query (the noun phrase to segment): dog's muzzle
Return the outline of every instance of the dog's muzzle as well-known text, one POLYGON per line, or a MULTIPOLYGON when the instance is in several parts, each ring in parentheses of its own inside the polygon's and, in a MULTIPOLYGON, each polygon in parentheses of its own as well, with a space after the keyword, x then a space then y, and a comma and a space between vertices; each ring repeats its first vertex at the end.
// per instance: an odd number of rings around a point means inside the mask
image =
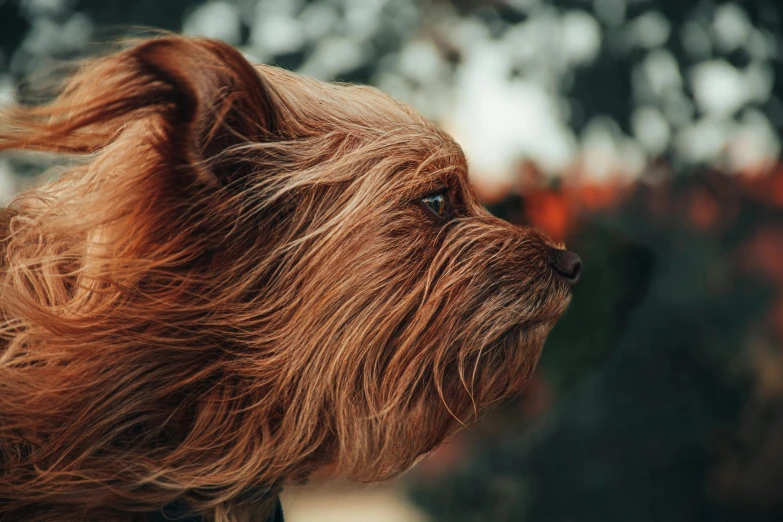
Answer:
POLYGON ((582 269, 582 263, 580 257, 574 252, 567 250, 553 249, 549 264, 553 271, 567 281, 571 285, 577 283, 580 277, 582 269))

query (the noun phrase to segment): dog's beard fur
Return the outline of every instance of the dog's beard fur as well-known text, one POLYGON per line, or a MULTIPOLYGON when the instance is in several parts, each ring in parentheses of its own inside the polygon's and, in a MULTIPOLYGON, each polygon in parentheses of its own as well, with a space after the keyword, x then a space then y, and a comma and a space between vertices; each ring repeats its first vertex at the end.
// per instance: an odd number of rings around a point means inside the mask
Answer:
POLYGON ((492 404, 519 391, 535 365, 546 335, 570 299, 567 284, 549 270, 548 257, 555 244, 534 230, 512 226, 493 217, 480 206, 468 182, 464 154, 447 135, 406 106, 371 88, 326 84, 266 66, 252 67, 237 51, 216 41, 166 36, 84 64, 50 105, 8 108, 0 114, 0 148, 64 153, 83 158, 57 181, 19 195, 0 216, 0 518, 35 520, 126 519, 183 498, 193 510, 220 520, 235 520, 245 492, 257 487, 328 474, 359 481, 379 481, 398 474, 492 404), (444 219, 417 203, 425 195, 442 188, 450 202, 444 219))

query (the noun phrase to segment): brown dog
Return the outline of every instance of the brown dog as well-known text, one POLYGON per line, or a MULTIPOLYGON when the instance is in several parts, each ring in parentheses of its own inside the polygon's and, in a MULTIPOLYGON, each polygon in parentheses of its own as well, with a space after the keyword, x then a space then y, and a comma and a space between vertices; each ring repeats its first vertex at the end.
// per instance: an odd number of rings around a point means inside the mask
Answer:
POLYGON ((235 49, 215 41, 166 36, 84 64, 50 105, 6 108, 0 115, 0 148, 65 153, 75 158, 59 180, 19 195, 0 215, 0 520, 147 520, 146 514, 175 501, 209 520, 234 520, 269 509, 269 497, 252 499, 247 492, 319 475, 339 476, 358 481, 377 481, 396 476, 492 404, 519 391, 535 365, 547 333, 564 310, 580 268, 578 258, 534 230, 516 227, 492 217, 481 207, 468 182, 465 156, 451 138, 411 109, 372 88, 323 83, 268 66, 253 67, 235 49))

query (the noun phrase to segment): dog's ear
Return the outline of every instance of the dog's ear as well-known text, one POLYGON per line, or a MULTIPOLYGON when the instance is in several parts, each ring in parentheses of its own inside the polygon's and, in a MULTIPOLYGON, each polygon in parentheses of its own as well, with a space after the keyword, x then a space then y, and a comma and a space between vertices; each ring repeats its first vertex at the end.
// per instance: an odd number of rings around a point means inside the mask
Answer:
MULTIPOLYGON (((18 107, 0 113, 0 149, 23 149, 75 154, 93 153, 110 144, 132 123, 143 119, 154 122, 150 128, 168 161, 175 165, 204 165, 233 145, 270 140, 279 132, 279 124, 270 87, 255 68, 233 47, 218 41, 177 36, 168 36, 146 41, 122 52, 85 63, 65 85, 61 93, 52 103, 36 107, 18 107)), ((231 183, 241 170, 241 166, 232 165, 230 159, 212 163, 211 169, 220 183, 231 183)))

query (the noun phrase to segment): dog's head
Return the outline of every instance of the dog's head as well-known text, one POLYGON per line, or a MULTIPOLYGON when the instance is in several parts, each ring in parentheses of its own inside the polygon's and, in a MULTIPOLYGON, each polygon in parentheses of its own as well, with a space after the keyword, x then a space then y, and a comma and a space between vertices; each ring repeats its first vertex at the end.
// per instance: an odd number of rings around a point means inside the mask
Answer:
POLYGON ((0 148, 27 148, 83 155, 84 160, 56 182, 22 195, 11 205, 1 306, 7 346, 0 362, 0 422, 0 462, 12 473, 0 474, 0 491, 43 502, 74 502, 74 492, 130 509, 191 495, 205 506, 230 500, 249 487, 330 472, 363 481, 385 479, 403 470, 495 402, 520 390, 536 363, 546 336, 565 308, 580 268, 578 258, 535 230, 514 226, 493 217, 481 206, 469 183, 465 156, 452 138, 403 104, 372 88, 323 83, 268 66, 253 67, 234 49, 213 41, 166 36, 84 65, 49 106, 8 109, 0 128, 0 148))

